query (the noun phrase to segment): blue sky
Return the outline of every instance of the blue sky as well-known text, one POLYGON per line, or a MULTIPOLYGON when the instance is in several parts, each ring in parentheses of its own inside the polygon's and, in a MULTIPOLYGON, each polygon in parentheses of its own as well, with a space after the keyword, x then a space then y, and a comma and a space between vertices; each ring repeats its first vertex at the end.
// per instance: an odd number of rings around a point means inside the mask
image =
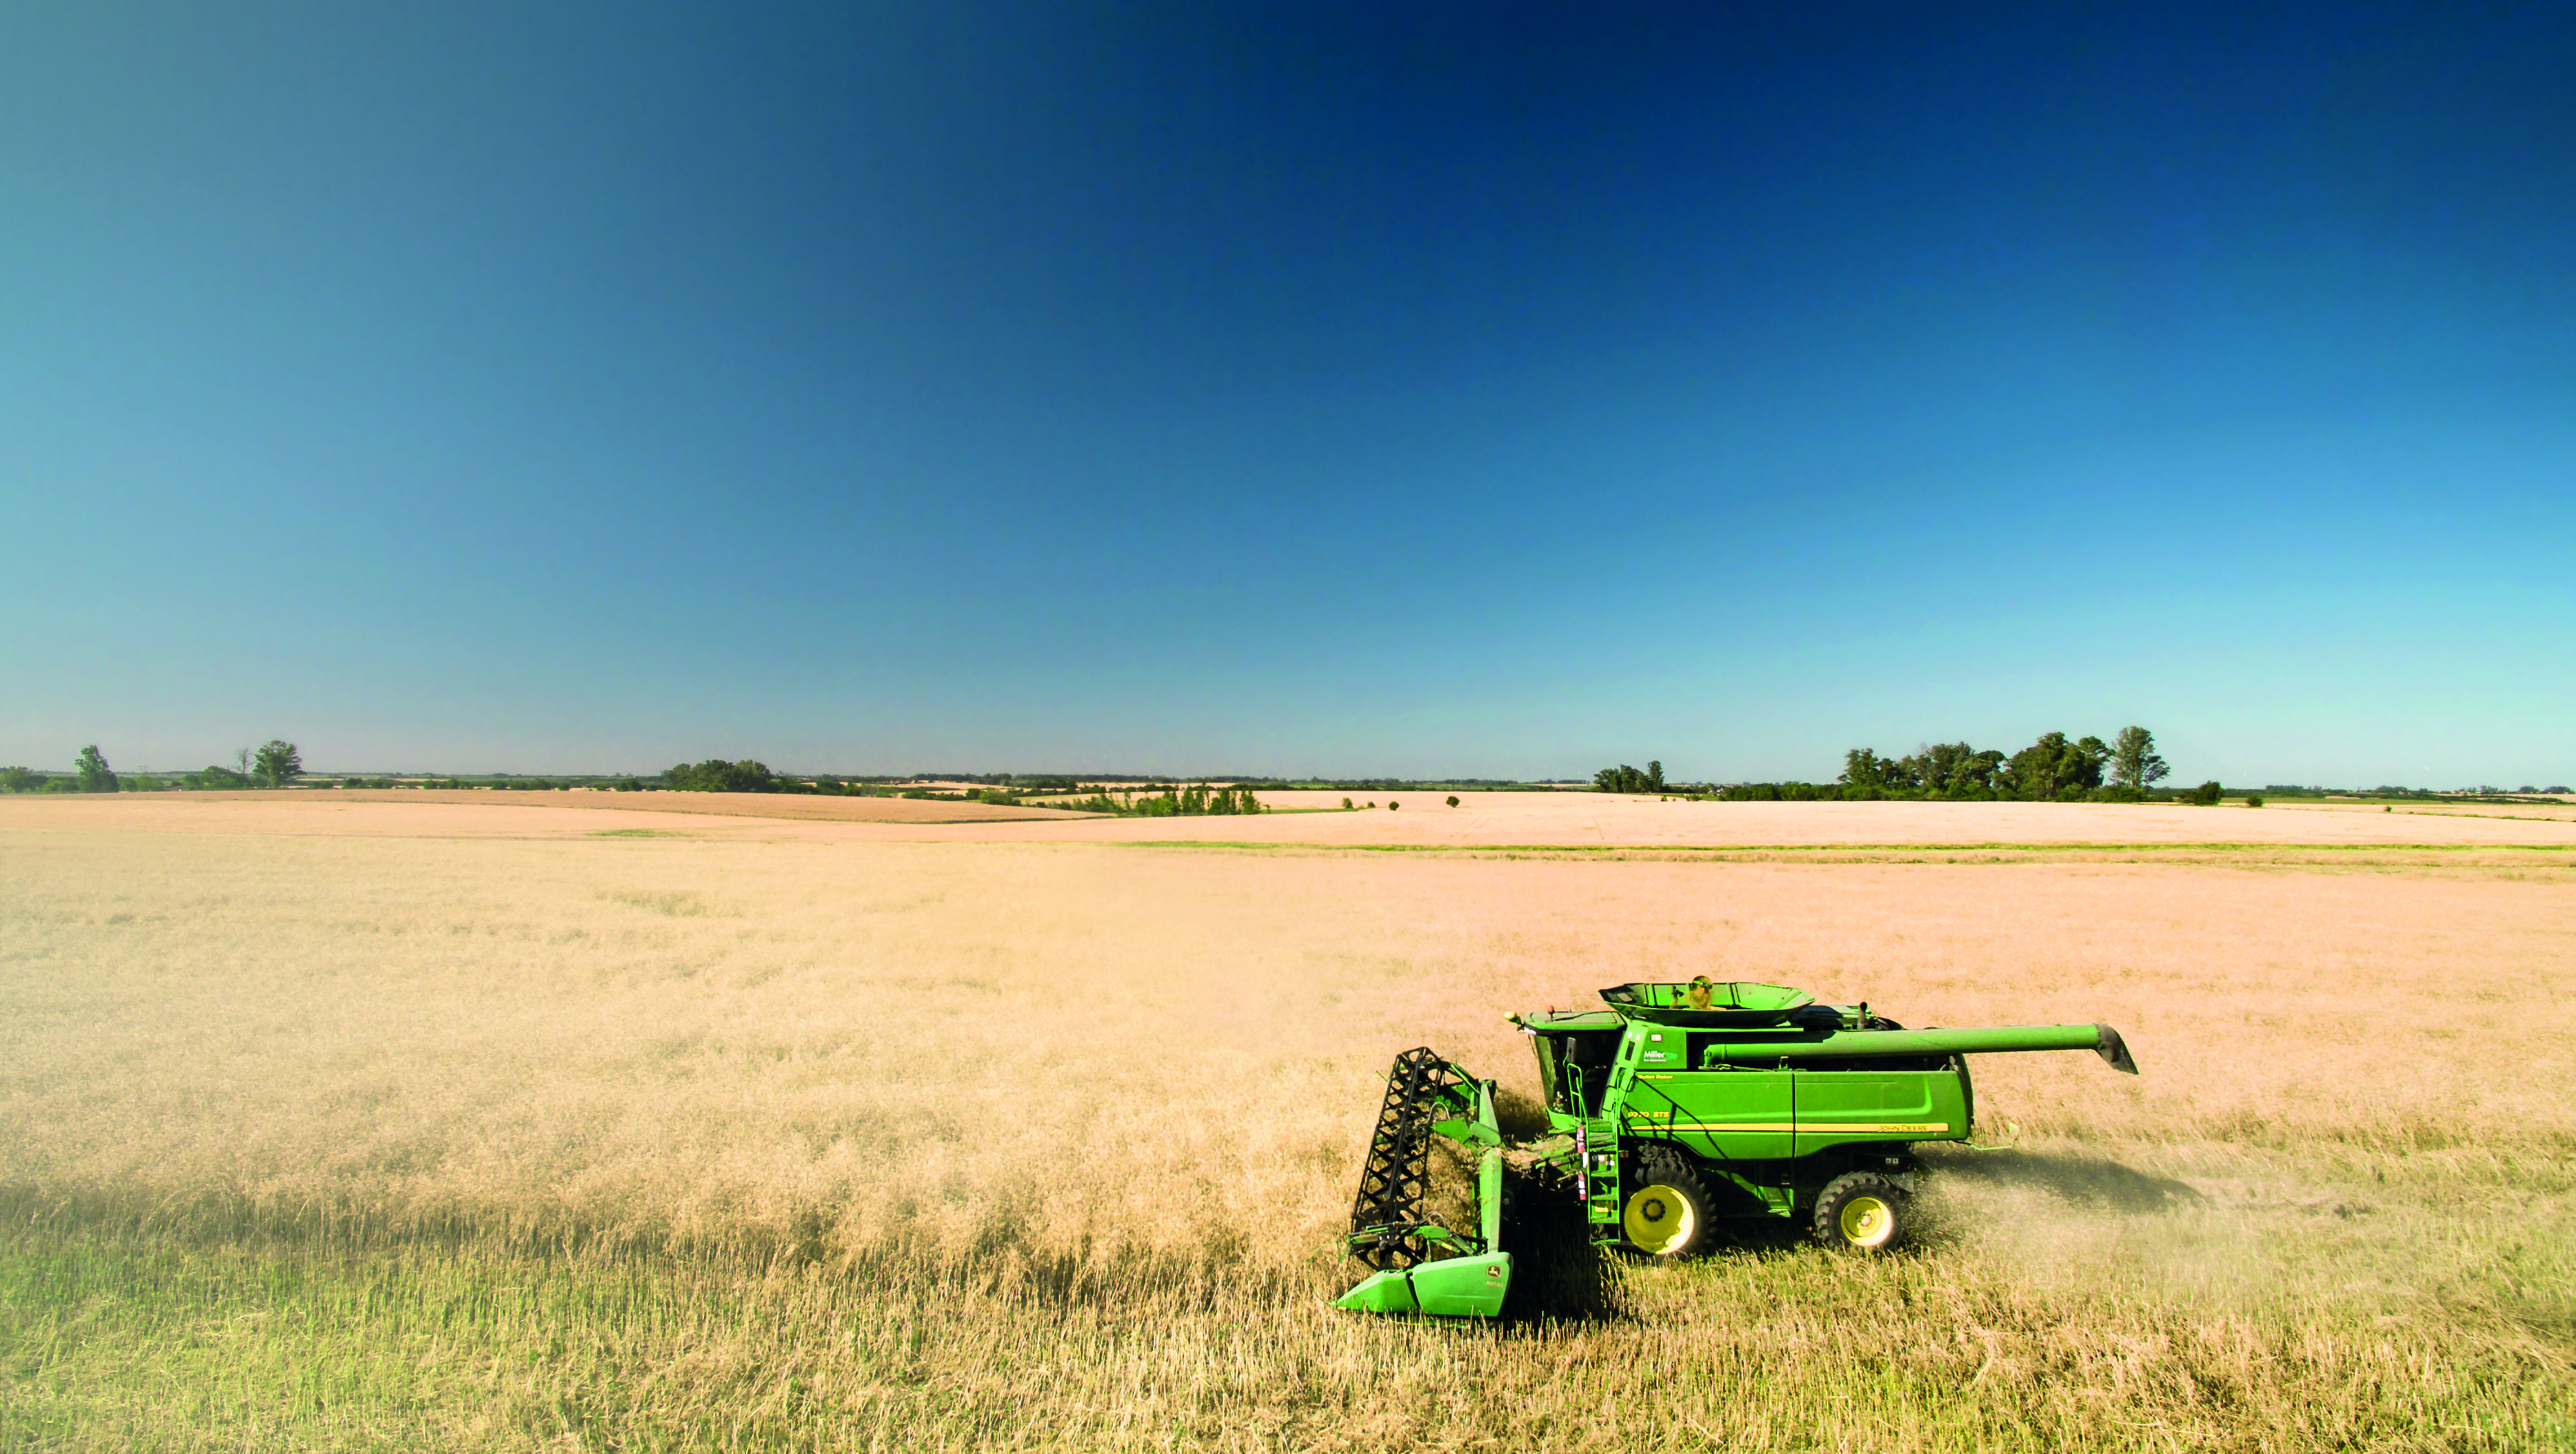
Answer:
POLYGON ((286 735, 320 768, 641 770, 714 754, 856 773, 929 767, 1544 776, 1658 757, 1676 777, 1831 779, 1845 749, 2150 726, 2189 780, 2522 784, 2576 772, 2576 11, 2250 8, 1533 6, 135 7, 94 3, 13 11, 0 68, 0 760, 60 769, 94 740, 118 766, 192 767, 286 735))

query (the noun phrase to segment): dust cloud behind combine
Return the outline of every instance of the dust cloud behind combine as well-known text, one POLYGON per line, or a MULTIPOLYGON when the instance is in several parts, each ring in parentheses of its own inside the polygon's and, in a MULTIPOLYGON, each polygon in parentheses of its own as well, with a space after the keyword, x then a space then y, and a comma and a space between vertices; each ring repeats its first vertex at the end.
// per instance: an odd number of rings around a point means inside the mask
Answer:
MULTIPOLYGON (((9 1283, 10 1349, 57 1348, 18 1372, 0 1418, 185 1447, 251 1412, 316 1447, 357 1441, 291 1400, 150 1397, 152 1357, 93 1328, 66 1354, 46 1277, 226 1288, 165 1318, 239 1360, 288 1359, 291 1319, 239 1319, 244 1260, 396 1310, 330 1326, 340 1344, 507 1354, 552 1327, 543 1369, 505 1379, 434 1359, 394 1393, 366 1372, 311 1407, 436 1440, 526 1445, 728 1428, 756 1448, 1000 1443, 1304 1448, 1360 1439, 1625 1447, 1637 1438, 1734 1447, 2523 1447, 2568 1426, 2575 1332, 2576 882, 2556 824, 2415 824, 2400 842, 2461 844, 2429 856, 2356 830, 2330 854, 2250 848, 2182 863, 2118 851, 1811 863, 1533 852, 1344 853, 1318 828, 1284 849, 1134 843, 1142 824, 735 824, 676 839, 494 828, 526 808, 363 805, 368 831, 314 830, 314 803, 220 804, 198 833, 150 802, 83 819, 52 804, 0 805, 0 1185, 19 1263, 58 1270, 9 1283), (1529 1093, 1532 1059, 1505 1011, 1587 1003, 1602 984, 1697 974, 1788 983, 1923 1025, 2105 1020, 2124 1031, 2146 1074, 2115 1077, 2087 1054, 1978 1057, 1979 1150, 1931 1151, 1923 1246, 1869 1263, 1758 1235, 1694 1265, 1611 1268, 1620 1315, 1455 1332, 1333 1315, 1318 1305, 1356 1275, 1334 1252, 1387 1060, 1418 1043, 1529 1093), (437 1320, 448 1287, 483 1289, 487 1317, 437 1320)), ((1638 804, 1636 811, 1769 811, 1756 842, 1827 840, 1858 809, 1862 842, 1930 832, 1887 805, 1638 804)), ((2018 818, 1960 841, 2045 839, 2018 818)))

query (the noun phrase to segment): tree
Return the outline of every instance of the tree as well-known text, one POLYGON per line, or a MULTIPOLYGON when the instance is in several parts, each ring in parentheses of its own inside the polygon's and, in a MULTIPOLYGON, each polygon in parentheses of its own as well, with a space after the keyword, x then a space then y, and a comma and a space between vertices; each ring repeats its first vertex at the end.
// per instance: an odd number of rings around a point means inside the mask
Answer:
POLYGON ((2062 732, 2049 732, 2008 760, 2001 777, 2011 796, 2026 801, 2075 800, 2101 785, 2103 765, 2109 750, 2098 738, 2088 737, 2071 743, 2062 732))
POLYGON ((258 749, 253 759, 253 776, 263 787, 284 788, 304 772, 296 745, 277 739, 272 739, 258 749))
POLYGON ((79 790, 86 793, 111 792, 119 791, 120 785, 117 775, 112 771, 95 744, 80 749, 76 762, 79 790))
POLYGON ((2203 782, 2193 793, 2192 800, 2195 805, 2206 806, 2217 806, 2223 797, 2223 788, 2218 781, 2212 780, 2203 782))
POLYGON ((1888 775, 1892 785, 1919 787, 1926 795, 1954 799, 1984 799, 1994 797, 1995 778, 2006 757, 1997 750, 1978 750, 1963 741, 1945 744, 1933 744, 1896 763, 1888 775))
POLYGON ((736 762, 720 759, 710 759, 697 764, 679 764, 663 774, 665 785, 673 790, 712 792, 778 792, 780 786, 772 771, 764 764, 754 760, 736 762))
POLYGON ((41 777, 31 769, 24 766, 0 766, 0 792, 21 793, 36 790, 41 784, 41 777))
POLYGON ((1454 795, 1450 795, 1446 800, 1446 805, 1451 808, 1457 808, 1460 804, 1460 799, 1454 795))
POLYGON ((1647 791, 1662 793, 1665 787, 1665 779, 1660 761, 1650 760, 1647 770, 1647 791))
POLYGON ((2059 757, 2069 744, 2062 731, 2043 734, 2032 746, 2013 754, 2005 766, 2004 775, 2014 799, 2044 801, 2055 795, 2059 757))
POLYGON ((1626 764, 1600 770, 1595 774, 1594 785, 1596 791, 1620 793, 1640 793, 1658 791, 1656 784, 1660 782, 1660 763, 1654 765, 1653 775, 1626 764))
POLYGON ((1845 786, 1871 788, 1898 793, 1921 791, 1933 786, 1924 779, 1925 761, 1922 749, 1916 754, 1894 759, 1880 757, 1870 748, 1847 750, 1846 759, 1845 786))
POLYGON ((201 772, 187 775, 184 781, 189 788, 204 790, 235 789, 251 786, 251 780, 245 775, 220 765, 210 765, 201 772))
POLYGON ((2143 727, 2132 725, 2121 730, 2109 749, 2109 764, 2114 784, 2139 792, 2170 774, 2169 765, 2156 753, 2153 735, 2143 727))
POLYGON ((1890 785, 1887 779, 1892 764, 1882 759, 1871 748, 1852 748, 1846 752, 1846 766, 1839 780, 1843 785, 1867 788, 1884 788, 1890 785))
POLYGON ((2089 792, 2102 786, 2111 750, 2100 738, 2088 735, 2074 743, 2072 751, 2072 763, 2076 771, 2074 785, 2089 792))

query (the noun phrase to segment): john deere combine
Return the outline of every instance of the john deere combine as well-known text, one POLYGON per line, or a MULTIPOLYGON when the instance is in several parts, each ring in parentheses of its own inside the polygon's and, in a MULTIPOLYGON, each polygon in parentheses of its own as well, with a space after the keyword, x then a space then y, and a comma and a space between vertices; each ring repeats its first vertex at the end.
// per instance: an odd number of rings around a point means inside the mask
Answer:
MULTIPOLYGON (((1872 1252, 1896 1245, 1908 1232, 1917 1142, 1966 1140, 1975 1114, 1967 1054, 2091 1049, 2117 1071, 2137 1073, 2119 1033, 2101 1024, 1909 1030, 1861 1005, 1827 1006, 1787 986, 1696 981, 1692 985, 1634 983, 1600 991, 1607 1008, 1509 1016, 1533 1040, 1551 1130, 1525 1147, 1535 1175, 1558 1182, 1580 1200, 1593 1242, 1653 1258, 1681 1258, 1706 1247, 1717 1218, 1802 1220, 1826 1245, 1872 1252)), ((1504 1139, 1494 1109, 1495 1086, 1423 1047, 1396 1058, 1355 1204, 1348 1250, 1375 1271, 1336 1303, 1360 1311, 1491 1317, 1501 1311, 1514 1259, 1501 1245, 1504 1139), (1477 1225, 1458 1229, 1425 1218, 1432 1137, 1447 1137, 1477 1152, 1477 1225)))

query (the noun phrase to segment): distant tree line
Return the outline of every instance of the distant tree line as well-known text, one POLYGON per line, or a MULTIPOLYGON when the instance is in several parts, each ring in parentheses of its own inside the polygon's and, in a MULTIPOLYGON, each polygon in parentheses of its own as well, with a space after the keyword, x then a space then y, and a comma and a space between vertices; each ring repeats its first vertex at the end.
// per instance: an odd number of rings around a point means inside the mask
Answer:
MULTIPOLYGON (((22 766, 0 767, 0 792, 107 793, 162 790, 169 785, 147 774, 127 778, 114 771, 98 746, 92 743, 78 750, 71 774, 56 776, 22 766)), ((238 770, 216 766, 182 777, 177 785, 193 788, 285 787, 305 772, 296 745, 274 739, 257 749, 239 749, 238 770)))
POLYGON ((1153 782, 1113 794, 1104 786, 1092 783, 1088 796, 1080 796, 1086 784, 1074 776, 1051 774, 948 774, 853 780, 824 776, 808 780, 779 774, 756 760, 710 760, 676 765, 662 774, 657 786, 676 791, 794 793, 853 796, 897 796, 909 799, 976 802, 1002 806, 1027 806, 1135 817, 1228 815, 1264 812, 1250 787, 1153 782), (978 784, 961 792, 945 792, 910 784, 933 782, 978 784))
MULTIPOLYGON (((951 794, 904 786, 917 781, 963 781, 967 779, 928 779, 913 777, 846 779, 828 774, 809 778, 780 774, 756 760, 709 759, 695 764, 681 763, 665 771, 655 783, 630 778, 609 784, 612 790, 648 790, 656 787, 676 791, 802 794, 834 796, 900 796, 906 798, 988 802, 1017 805, 1020 797, 1007 788, 996 787, 951 794)), ((1078 786, 1072 779, 1055 779, 1068 791, 1078 786)), ((990 776, 1010 781, 1012 775, 996 774, 990 776)), ((1037 779, 1024 778, 1019 781, 1035 784, 1037 779)))
POLYGON ((1594 777, 1593 786, 1596 791, 1616 793, 1664 793, 1667 788, 1660 760, 1650 762, 1644 772, 1625 764, 1599 770, 1594 777))
MULTIPOLYGON (((695 764, 681 763, 665 771, 658 780, 659 787, 672 791, 848 795, 854 791, 865 796, 867 786, 846 784, 836 778, 803 779, 774 773, 767 765, 756 760, 709 759, 695 764)), ((630 779, 611 784, 612 790, 649 789, 656 784, 630 779), (624 784, 631 781, 636 785, 631 789, 624 784)))
POLYGON ((666 770, 660 777, 664 786, 673 791, 709 792, 772 793, 784 790, 784 785, 766 764, 753 760, 733 761, 721 759, 710 759, 696 764, 682 763, 666 770))
MULTIPOLYGON (((2052 801, 2138 801, 2171 772, 2148 729, 2131 725, 2107 743, 2094 735, 2070 740, 2064 732, 2048 732, 2017 753, 1977 748, 1965 741, 1930 745, 1902 757, 1884 757, 1868 747, 1849 749, 1841 777, 1830 785, 1794 782, 1730 784, 1715 793, 1725 800, 1865 800, 1892 799, 2052 801)), ((2215 801, 2215 782, 2203 787, 2215 801)))
MULTIPOLYGON (((1600 769, 1590 785, 1602 792, 1683 794, 1735 800, 1902 799, 2058 801, 2135 801, 2154 794, 2215 803, 2224 791, 2215 781, 2165 795, 2155 788, 2170 772, 2148 729, 2131 725, 2109 741, 2050 732, 2015 754, 1976 748, 1964 741, 1922 747, 1909 756, 1888 758, 1867 747, 1848 750, 1844 772, 1834 783, 1777 782, 1710 785, 1667 781, 1660 761, 1600 769)), ((1513 779, 1203 779, 1187 785, 1136 774, 923 773, 878 777, 780 775, 758 760, 708 760, 677 765, 657 778, 569 779, 495 774, 476 782, 432 775, 410 786, 457 789, 486 784, 524 790, 564 790, 584 785, 614 791, 669 790, 906 797, 1050 807, 1127 816, 1192 816, 1263 811, 1254 789, 1431 790, 1453 788, 1504 790, 1544 786, 1513 779), (916 784, 973 783, 964 792, 942 792, 916 784), (1141 781, 1113 796, 1103 784, 1141 781)), ((233 766, 212 765, 172 781, 115 772, 96 743, 81 748, 69 773, 0 766, 0 793, 87 793, 148 791, 177 786, 206 790, 288 787, 307 776, 296 744, 274 738, 257 749, 241 748, 233 766)), ((2504 803, 2542 795, 2568 795, 2569 787, 2423 789, 2399 786, 2347 789, 2274 784, 2263 791, 2283 797, 2341 796, 2504 803)), ((393 788, 393 778, 342 777, 340 787, 393 788)))
POLYGON ((235 767, 211 765, 199 772, 186 775, 183 781, 187 787, 201 790, 287 787, 306 773, 296 745, 279 739, 273 739, 256 749, 244 748, 237 750, 235 767))
POLYGON ((1086 798, 1052 801, 1042 805, 1072 811, 1145 818, 1254 814, 1265 811, 1251 788, 1194 785, 1169 787, 1159 794, 1120 793, 1114 797, 1103 789, 1086 798))
POLYGON ((2071 741, 2064 732, 2045 733, 2028 747, 2011 754, 1959 742, 1931 745, 1903 758, 1884 758, 1868 747, 1850 749, 1838 786, 1880 792, 1886 795, 1968 800, 2081 801, 2114 789, 2137 794, 2169 774, 2148 730, 2134 726, 2124 729, 2110 744, 2092 735, 2071 741))
POLYGON ((924 772, 867 780, 881 784, 947 782, 1020 789, 1024 791, 1069 791, 1078 789, 1086 782, 1111 781, 1148 781, 1161 775, 1139 773, 1041 774, 938 772, 924 772))

